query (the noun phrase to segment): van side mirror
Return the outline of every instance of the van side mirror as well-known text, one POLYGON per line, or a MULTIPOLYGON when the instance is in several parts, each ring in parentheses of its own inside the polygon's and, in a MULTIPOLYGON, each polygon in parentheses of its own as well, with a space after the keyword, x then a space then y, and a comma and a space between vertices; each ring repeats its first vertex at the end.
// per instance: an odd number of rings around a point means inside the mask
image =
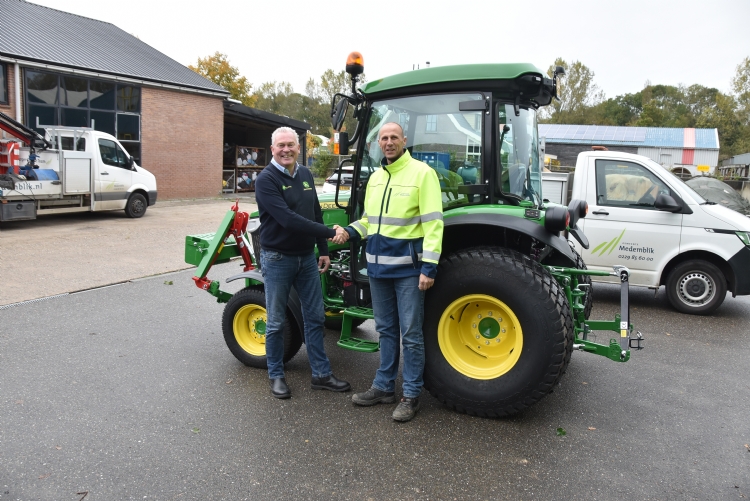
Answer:
POLYGON ((131 170, 133 168, 134 162, 134 158, 133 156, 129 156, 128 159, 128 166, 131 170))
POLYGON ((654 207, 659 210, 673 213, 678 212, 682 210, 682 206, 676 202, 674 198, 669 195, 661 193, 655 198, 654 207))

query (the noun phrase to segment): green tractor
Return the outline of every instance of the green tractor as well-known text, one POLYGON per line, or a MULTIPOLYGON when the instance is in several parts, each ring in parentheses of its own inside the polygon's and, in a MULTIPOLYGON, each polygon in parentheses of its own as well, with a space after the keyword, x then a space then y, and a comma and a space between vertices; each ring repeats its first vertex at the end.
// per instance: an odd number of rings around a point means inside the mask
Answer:
MULTIPOLYGON (((540 145, 537 127, 537 110, 556 97, 558 79, 563 70, 558 67, 552 79, 530 64, 498 64, 433 67, 382 78, 357 88, 358 77, 363 71, 361 55, 352 52, 345 68, 352 78, 351 94, 337 94, 332 104, 332 125, 339 131, 350 107, 358 124, 352 134, 339 133, 339 150, 354 153, 339 165, 340 174, 348 164, 351 177, 341 174, 335 194, 319 196, 326 225, 346 225, 360 218, 369 175, 380 167, 382 155, 377 142, 379 128, 392 121, 403 126, 411 155, 434 168, 440 180, 444 214, 443 249, 435 284, 425 295, 425 388, 437 399, 457 411, 488 417, 511 415, 529 407, 551 391, 567 369, 573 350, 586 351, 623 363, 630 358, 630 350, 642 348, 642 335, 634 332, 628 316, 628 268, 616 267, 611 273, 590 271, 567 241, 569 235, 587 249, 588 242, 575 223, 587 213, 586 203, 574 199, 568 207, 548 203, 542 196, 540 145), (621 283, 621 312, 612 320, 589 321, 593 300, 591 275, 618 275, 621 283), (613 331, 606 344, 597 343, 594 331, 613 331)), ((265 368, 265 300, 259 262, 258 216, 241 212, 235 203, 215 234, 187 236, 185 261, 198 266, 194 282, 226 304, 222 322, 224 338, 234 356, 249 367, 265 368), (244 280, 245 287, 234 295, 220 290, 220 283, 206 278, 211 266, 241 255, 245 270, 226 281, 244 280)), ((321 278, 328 328, 340 330, 339 347, 362 352, 377 352, 378 340, 353 337, 352 331, 372 316, 363 247, 351 242, 344 245, 329 245, 332 267, 321 278)), ((285 362, 301 348, 303 323, 299 303, 293 292, 289 300, 285 330, 285 362)))

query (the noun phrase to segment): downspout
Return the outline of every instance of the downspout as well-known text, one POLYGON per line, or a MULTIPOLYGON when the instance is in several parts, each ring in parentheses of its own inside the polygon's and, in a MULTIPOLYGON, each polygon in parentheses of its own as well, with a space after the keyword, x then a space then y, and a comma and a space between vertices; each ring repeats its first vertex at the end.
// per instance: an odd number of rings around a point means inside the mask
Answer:
POLYGON ((18 63, 16 62, 14 66, 14 75, 15 97, 16 119, 17 122, 22 123, 21 103, 20 80, 20 68, 18 63))

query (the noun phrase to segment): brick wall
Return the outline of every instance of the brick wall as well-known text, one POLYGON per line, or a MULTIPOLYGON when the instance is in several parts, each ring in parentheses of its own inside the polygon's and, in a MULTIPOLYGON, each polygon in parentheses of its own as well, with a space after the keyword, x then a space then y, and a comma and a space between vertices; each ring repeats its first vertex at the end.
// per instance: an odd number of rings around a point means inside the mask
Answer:
MULTIPOLYGON (((15 95, 15 65, 12 63, 0 63, 5 65, 7 72, 7 82, 6 80, 8 95, 8 104, 0 104, 0 112, 1 112, 9 116, 15 120, 16 118, 15 95)), ((23 97, 23 87, 21 93, 23 97)), ((23 122, 23 112, 21 115, 23 122)))
POLYGON ((159 200, 214 196, 221 192, 224 117, 223 99, 219 98, 146 87, 142 87, 141 129, 142 141, 142 165, 156 176, 159 200))

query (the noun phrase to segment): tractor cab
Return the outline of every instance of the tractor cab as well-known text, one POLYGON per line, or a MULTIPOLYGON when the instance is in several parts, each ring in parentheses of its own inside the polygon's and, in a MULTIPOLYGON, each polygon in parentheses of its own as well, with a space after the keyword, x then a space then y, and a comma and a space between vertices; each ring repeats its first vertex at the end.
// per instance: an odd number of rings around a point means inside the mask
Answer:
MULTIPOLYGON (((541 171, 542 165, 537 128, 537 109, 549 103, 556 93, 558 72, 551 80, 539 69, 529 64, 498 64, 468 65, 428 68, 392 76, 369 83, 358 89, 354 86, 363 67, 361 56, 353 52, 346 68, 352 76, 352 91, 350 95, 337 94, 332 105, 332 125, 337 130, 341 127, 348 105, 354 106, 358 125, 353 134, 340 134, 340 151, 346 151, 354 144, 355 175, 362 177, 380 167, 383 156, 377 141, 380 128, 388 122, 398 123, 403 129, 411 156, 424 162, 434 169, 440 182, 444 210, 477 205, 505 205, 538 208, 542 203, 541 171)), ((363 189, 355 189, 351 195, 350 210, 354 210, 363 199, 363 189)))

